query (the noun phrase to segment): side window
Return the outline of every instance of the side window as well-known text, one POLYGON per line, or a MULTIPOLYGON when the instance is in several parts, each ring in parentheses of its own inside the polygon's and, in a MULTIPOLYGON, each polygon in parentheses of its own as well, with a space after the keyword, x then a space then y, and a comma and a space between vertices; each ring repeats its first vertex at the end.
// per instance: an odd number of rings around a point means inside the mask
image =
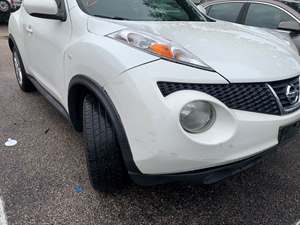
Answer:
POLYGON ((277 29, 278 26, 280 22, 291 21, 295 20, 285 12, 278 8, 270 5, 252 3, 249 8, 248 11, 245 21, 246 26, 247 25, 261 27, 269 28, 273 29, 277 29))
POLYGON ((224 3, 213 5, 208 8, 208 15, 213 18, 227 21, 232 22, 237 22, 240 12, 244 4, 245 3, 240 3, 236 2, 238 3, 224 3))
POLYGON ((212 6, 209 6, 205 8, 208 15, 209 15, 210 10, 212 6))

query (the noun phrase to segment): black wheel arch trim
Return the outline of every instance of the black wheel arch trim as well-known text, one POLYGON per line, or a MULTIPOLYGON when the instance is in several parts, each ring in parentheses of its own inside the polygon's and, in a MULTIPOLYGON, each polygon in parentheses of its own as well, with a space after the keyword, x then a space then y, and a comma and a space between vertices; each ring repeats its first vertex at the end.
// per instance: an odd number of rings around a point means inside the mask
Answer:
MULTIPOLYGON (((95 95, 95 97, 104 105, 105 109, 110 117, 112 124, 115 130, 122 154, 125 165, 128 171, 129 175, 133 173, 142 174, 135 164, 127 136, 120 117, 112 101, 107 93, 104 88, 91 79, 83 75, 75 75, 71 80, 69 84, 69 94, 72 87, 79 85, 84 86, 90 92, 95 95)), ((68 103, 71 122, 74 118, 74 114, 70 113, 74 107, 73 103, 74 104, 78 104, 77 99, 70 100, 68 96, 68 103)))
POLYGON ((11 35, 13 34, 9 34, 8 39, 8 44, 11 51, 12 51, 14 46, 17 48, 17 51, 20 51, 18 50, 16 42, 13 36, 11 35))

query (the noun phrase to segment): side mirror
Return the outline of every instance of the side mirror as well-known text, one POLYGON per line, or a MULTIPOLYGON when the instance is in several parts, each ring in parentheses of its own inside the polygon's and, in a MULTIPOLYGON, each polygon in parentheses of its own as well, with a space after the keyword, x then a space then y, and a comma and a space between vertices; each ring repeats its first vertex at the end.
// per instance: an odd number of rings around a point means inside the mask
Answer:
POLYGON ((24 0, 23 4, 26 11, 26 12, 32 16, 40 18, 57 20, 66 21, 66 14, 65 10, 62 6, 60 0, 24 0))
POLYGON ((298 34, 300 34, 300 26, 298 22, 294 21, 289 21, 285 22, 281 22, 278 26, 278 29, 292 32, 298 34))
POLYGON ((200 11, 202 13, 205 15, 207 15, 207 11, 206 10, 202 5, 198 5, 197 7, 200 11))

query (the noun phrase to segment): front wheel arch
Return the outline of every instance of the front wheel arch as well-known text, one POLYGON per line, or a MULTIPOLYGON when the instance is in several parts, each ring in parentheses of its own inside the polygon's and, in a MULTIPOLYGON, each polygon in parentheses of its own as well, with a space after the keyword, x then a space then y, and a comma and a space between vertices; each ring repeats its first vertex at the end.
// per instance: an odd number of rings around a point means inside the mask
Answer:
POLYGON ((9 47, 12 52, 13 50, 13 49, 15 45, 14 39, 13 39, 11 35, 8 40, 9 47))
POLYGON ((123 158, 127 169, 129 173, 136 173, 140 174, 141 173, 134 162, 127 136, 120 117, 112 101, 103 87, 97 84, 97 83, 86 76, 82 75, 75 75, 71 80, 69 84, 68 99, 68 106, 70 119, 74 127, 78 132, 82 131, 82 108, 84 99, 87 94, 91 94, 95 96, 102 104, 110 118, 114 129, 117 135, 117 139, 121 149, 123 158))

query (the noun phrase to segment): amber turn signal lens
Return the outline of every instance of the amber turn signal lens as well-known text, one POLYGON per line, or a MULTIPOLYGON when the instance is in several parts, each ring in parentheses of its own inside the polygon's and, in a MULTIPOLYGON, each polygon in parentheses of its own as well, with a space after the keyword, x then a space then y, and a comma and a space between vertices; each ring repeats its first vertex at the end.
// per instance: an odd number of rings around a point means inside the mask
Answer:
POLYGON ((155 43, 150 46, 151 51, 152 51, 157 54, 167 58, 174 58, 174 55, 170 47, 164 44, 155 43))

